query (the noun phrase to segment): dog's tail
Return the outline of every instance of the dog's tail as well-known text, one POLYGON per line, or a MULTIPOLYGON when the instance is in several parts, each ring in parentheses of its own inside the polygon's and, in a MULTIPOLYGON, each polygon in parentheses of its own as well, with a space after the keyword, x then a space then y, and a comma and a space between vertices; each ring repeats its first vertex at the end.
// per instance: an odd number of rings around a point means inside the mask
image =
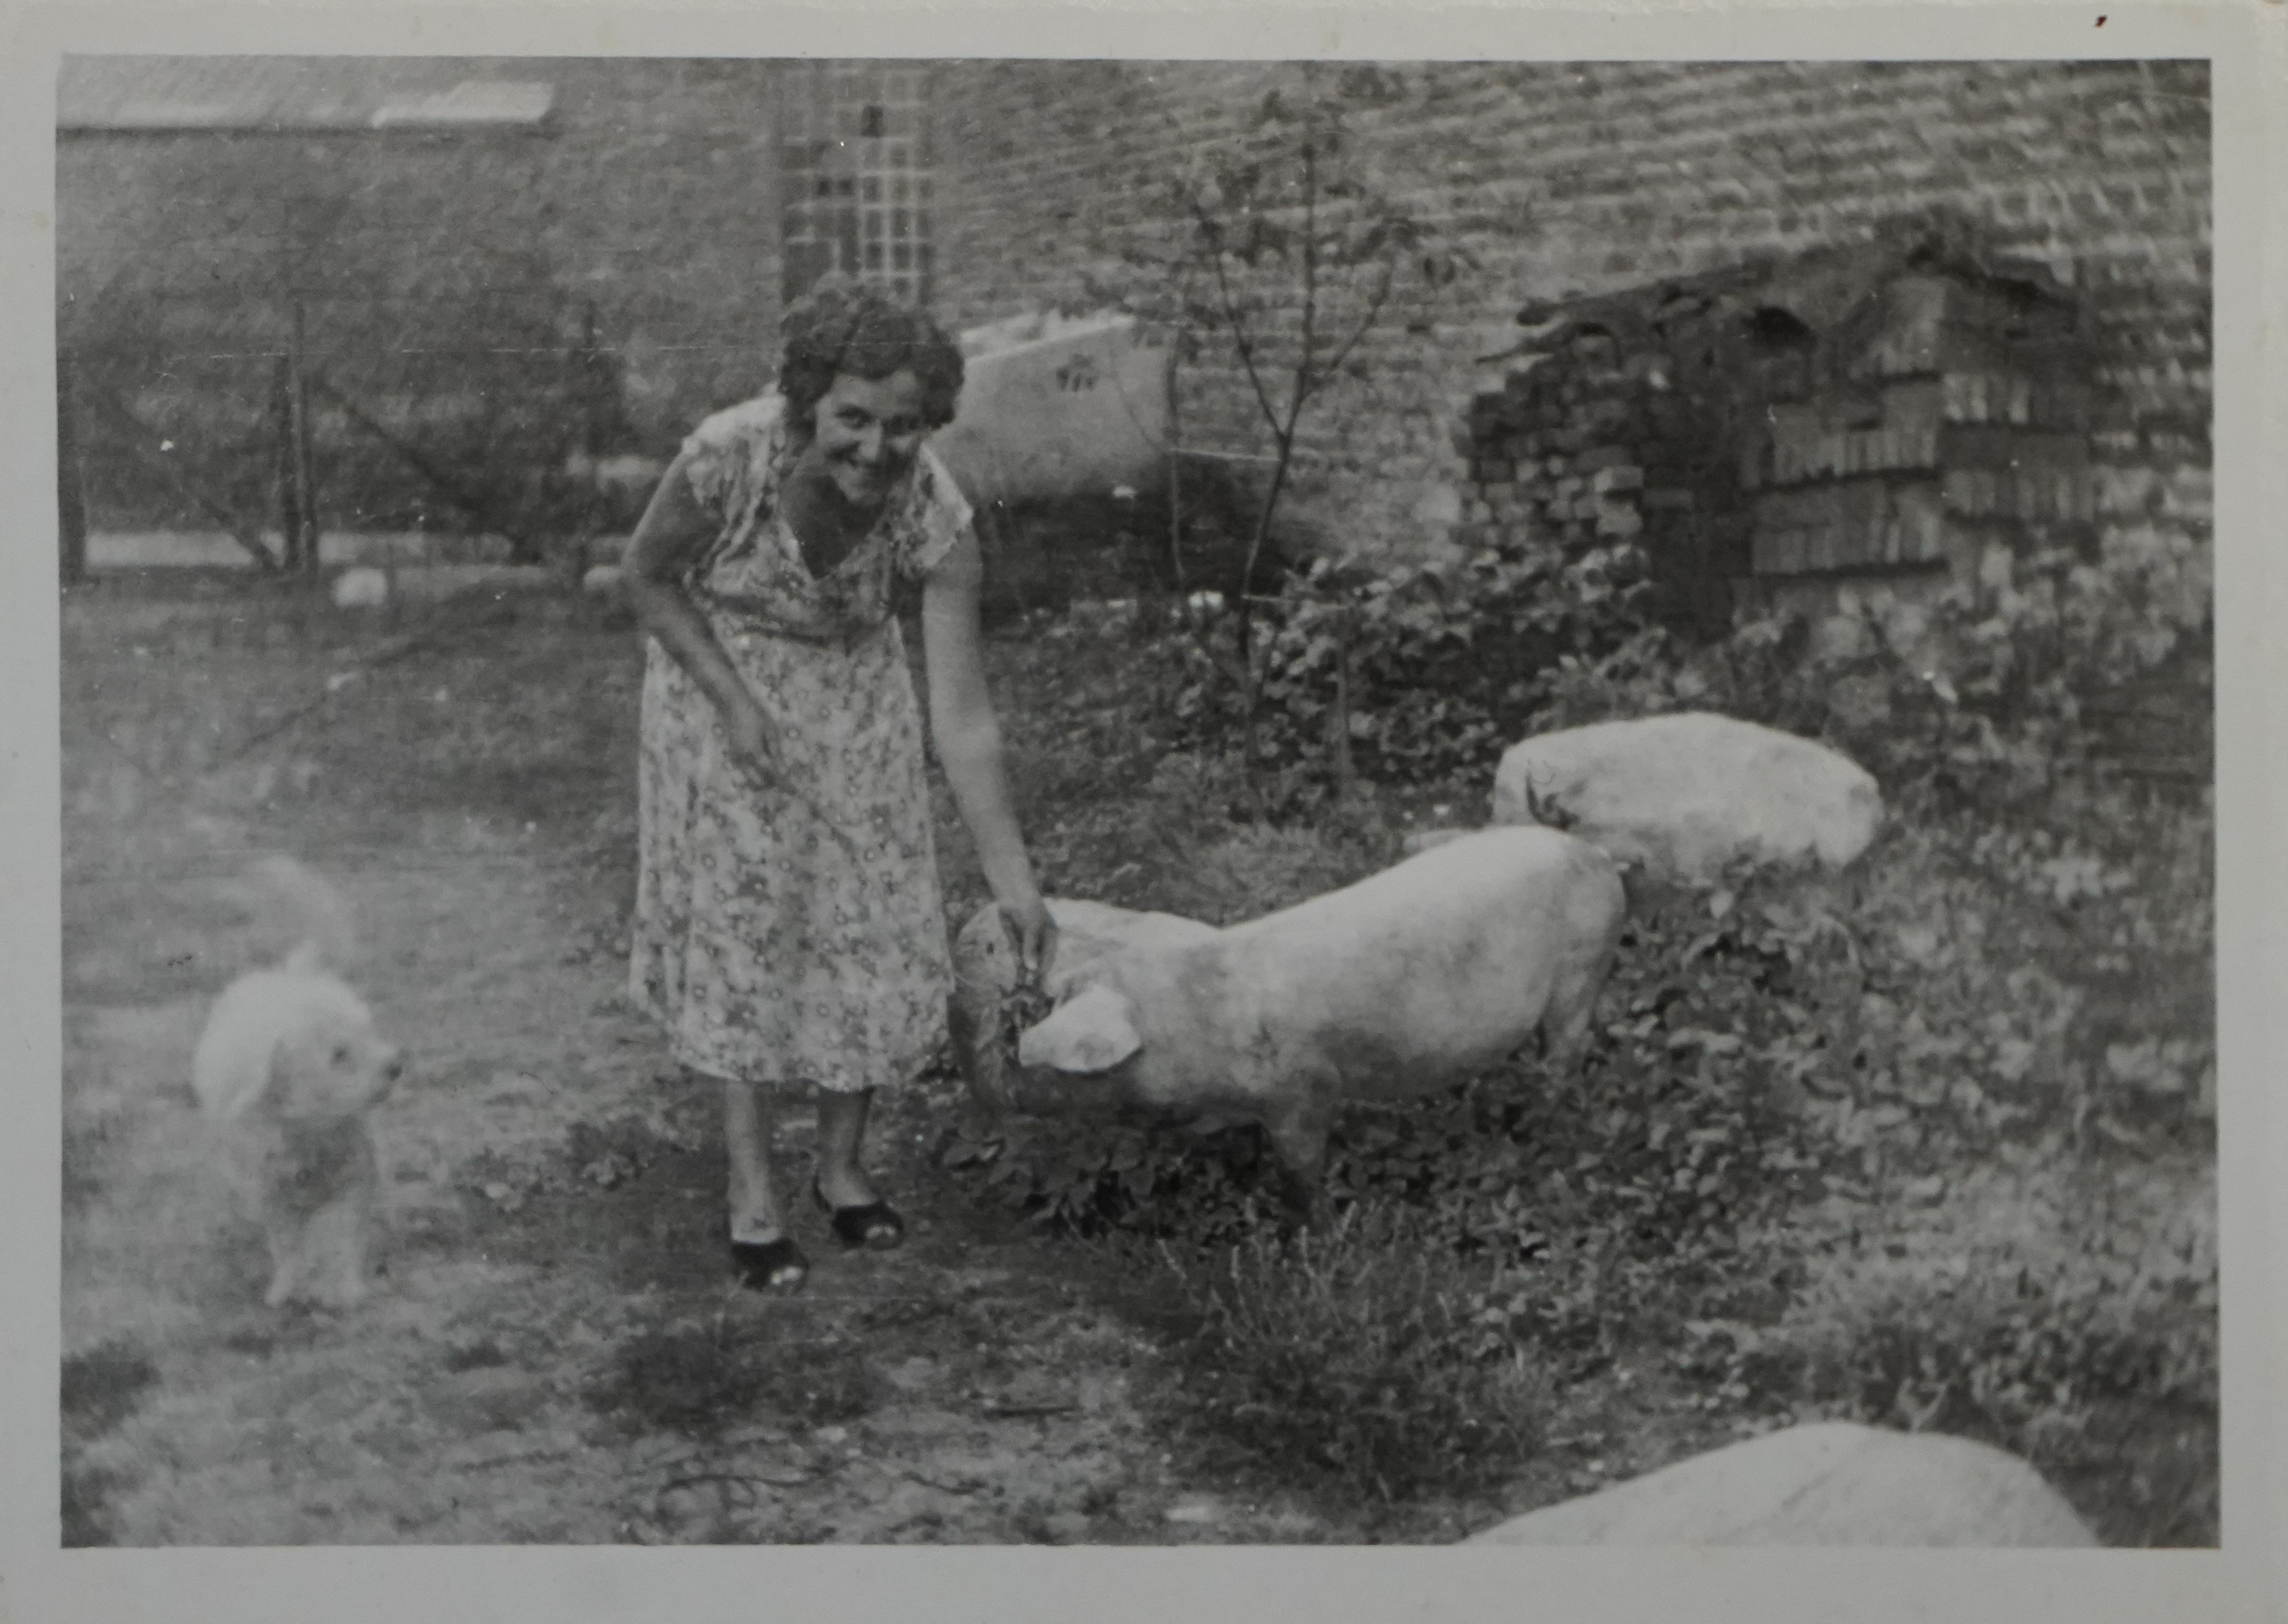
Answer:
POLYGON ((247 873, 256 901, 256 911, 266 937, 290 945, 283 958, 284 968, 303 971, 346 967, 356 947, 354 920, 346 903, 336 888, 294 858, 276 855, 256 863, 247 873))

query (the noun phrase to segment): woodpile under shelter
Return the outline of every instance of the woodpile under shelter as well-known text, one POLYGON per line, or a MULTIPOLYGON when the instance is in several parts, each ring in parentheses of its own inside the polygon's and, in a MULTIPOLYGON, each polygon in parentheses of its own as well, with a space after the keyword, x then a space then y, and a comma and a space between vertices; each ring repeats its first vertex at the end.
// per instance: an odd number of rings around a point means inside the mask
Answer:
POLYGON ((2021 265, 1998 272, 1960 231, 1919 221, 1847 248, 1812 251, 1520 312, 1529 332, 1471 403, 1467 420, 1473 493, 1490 516, 1473 539, 1579 549, 1605 540, 1636 539, 1680 617, 1713 629, 1744 607, 1822 608, 1839 585, 1879 584, 1912 594, 1974 575, 1986 546, 2090 545, 2096 513, 2088 442, 2098 390, 2077 303, 2048 277, 2021 265))

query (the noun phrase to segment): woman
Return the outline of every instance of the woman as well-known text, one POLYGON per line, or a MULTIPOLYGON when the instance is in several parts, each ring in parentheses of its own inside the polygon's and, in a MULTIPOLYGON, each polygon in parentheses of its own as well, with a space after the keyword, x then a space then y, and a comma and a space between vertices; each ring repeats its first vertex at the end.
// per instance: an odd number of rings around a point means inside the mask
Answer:
POLYGON ((720 1086, 729 1155, 729 1251, 743 1281, 763 1290, 793 1290, 807 1274, 769 1163, 767 1090, 806 1084, 818 1090, 818 1163, 811 1190, 845 1246, 895 1247, 904 1225, 861 1167, 861 1145, 874 1092, 906 1085, 929 1061, 942 1038, 949 974, 918 712, 892 599, 901 583, 919 583, 932 735, 941 766, 1030 975, 1045 971, 1055 939, 1013 815, 979 648, 980 553, 965 501, 923 439, 951 419, 963 374, 961 354, 933 322, 866 290, 825 289, 787 314, 778 390, 707 418, 685 443, 641 520, 627 555, 628 591, 648 637, 640 771, 640 864, 632 974, 632 991, 668 1028, 675 1060, 720 1086))

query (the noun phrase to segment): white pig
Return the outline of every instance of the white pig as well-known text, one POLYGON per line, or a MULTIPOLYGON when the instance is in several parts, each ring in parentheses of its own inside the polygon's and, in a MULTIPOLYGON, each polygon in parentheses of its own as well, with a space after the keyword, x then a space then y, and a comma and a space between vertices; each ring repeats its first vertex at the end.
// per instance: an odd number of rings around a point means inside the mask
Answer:
MULTIPOLYGON (((1047 1112, 1130 1109, 1171 1118, 1239 1118, 1262 1121, 1278 1156, 1287 1200, 1314 1218, 1323 1215, 1322 1178, 1328 1130, 1341 1102, 1407 1099, 1437 1090, 1497 1065, 1540 1030, 1552 1063, 1564 1068, 1578 1061, 1624 919, 1624 889, 1613 862, 1600 850, 1554 829, 1520 827, 1479 831, 1424 852, 1359 883, 1251 922, 1216 930, 1191 921, 1098 908, 1046 990, 1059 1007, 1020 1036, 1014 1071, 995 1060, 997 1042, 979 996, 996 977, 980 963, 1000 928, 989 913, 970 922, 957 953, 968 1009, 960 1024, 973 1088, 989 1107, 1047 1112)), ((1073 904, 1052 904, 1062 926, 1073 904)))

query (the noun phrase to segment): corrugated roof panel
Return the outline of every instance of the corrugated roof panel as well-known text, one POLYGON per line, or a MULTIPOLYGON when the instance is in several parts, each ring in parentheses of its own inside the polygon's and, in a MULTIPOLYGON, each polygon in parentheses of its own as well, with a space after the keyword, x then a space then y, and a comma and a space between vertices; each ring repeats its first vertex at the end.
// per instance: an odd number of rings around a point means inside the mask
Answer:
POLYGON ((346 130, 399 126, 491 126, 533 124, 544 120, 554 98, 550 84, 507 76, 523 64, 501 61, 499 76, 488 76, 481 60, 409 58, 71 56, 64 60, 59 84, 58 127, 66 131, 189 130, 346 130))
POLYGON ((370 121, 377 128, 395 125, 492 125, 539 123, 546 115, 553 101, 553 87, 536 81, 462 81, 449 91, 415 97, 397 98, 384 103, 370 121))

